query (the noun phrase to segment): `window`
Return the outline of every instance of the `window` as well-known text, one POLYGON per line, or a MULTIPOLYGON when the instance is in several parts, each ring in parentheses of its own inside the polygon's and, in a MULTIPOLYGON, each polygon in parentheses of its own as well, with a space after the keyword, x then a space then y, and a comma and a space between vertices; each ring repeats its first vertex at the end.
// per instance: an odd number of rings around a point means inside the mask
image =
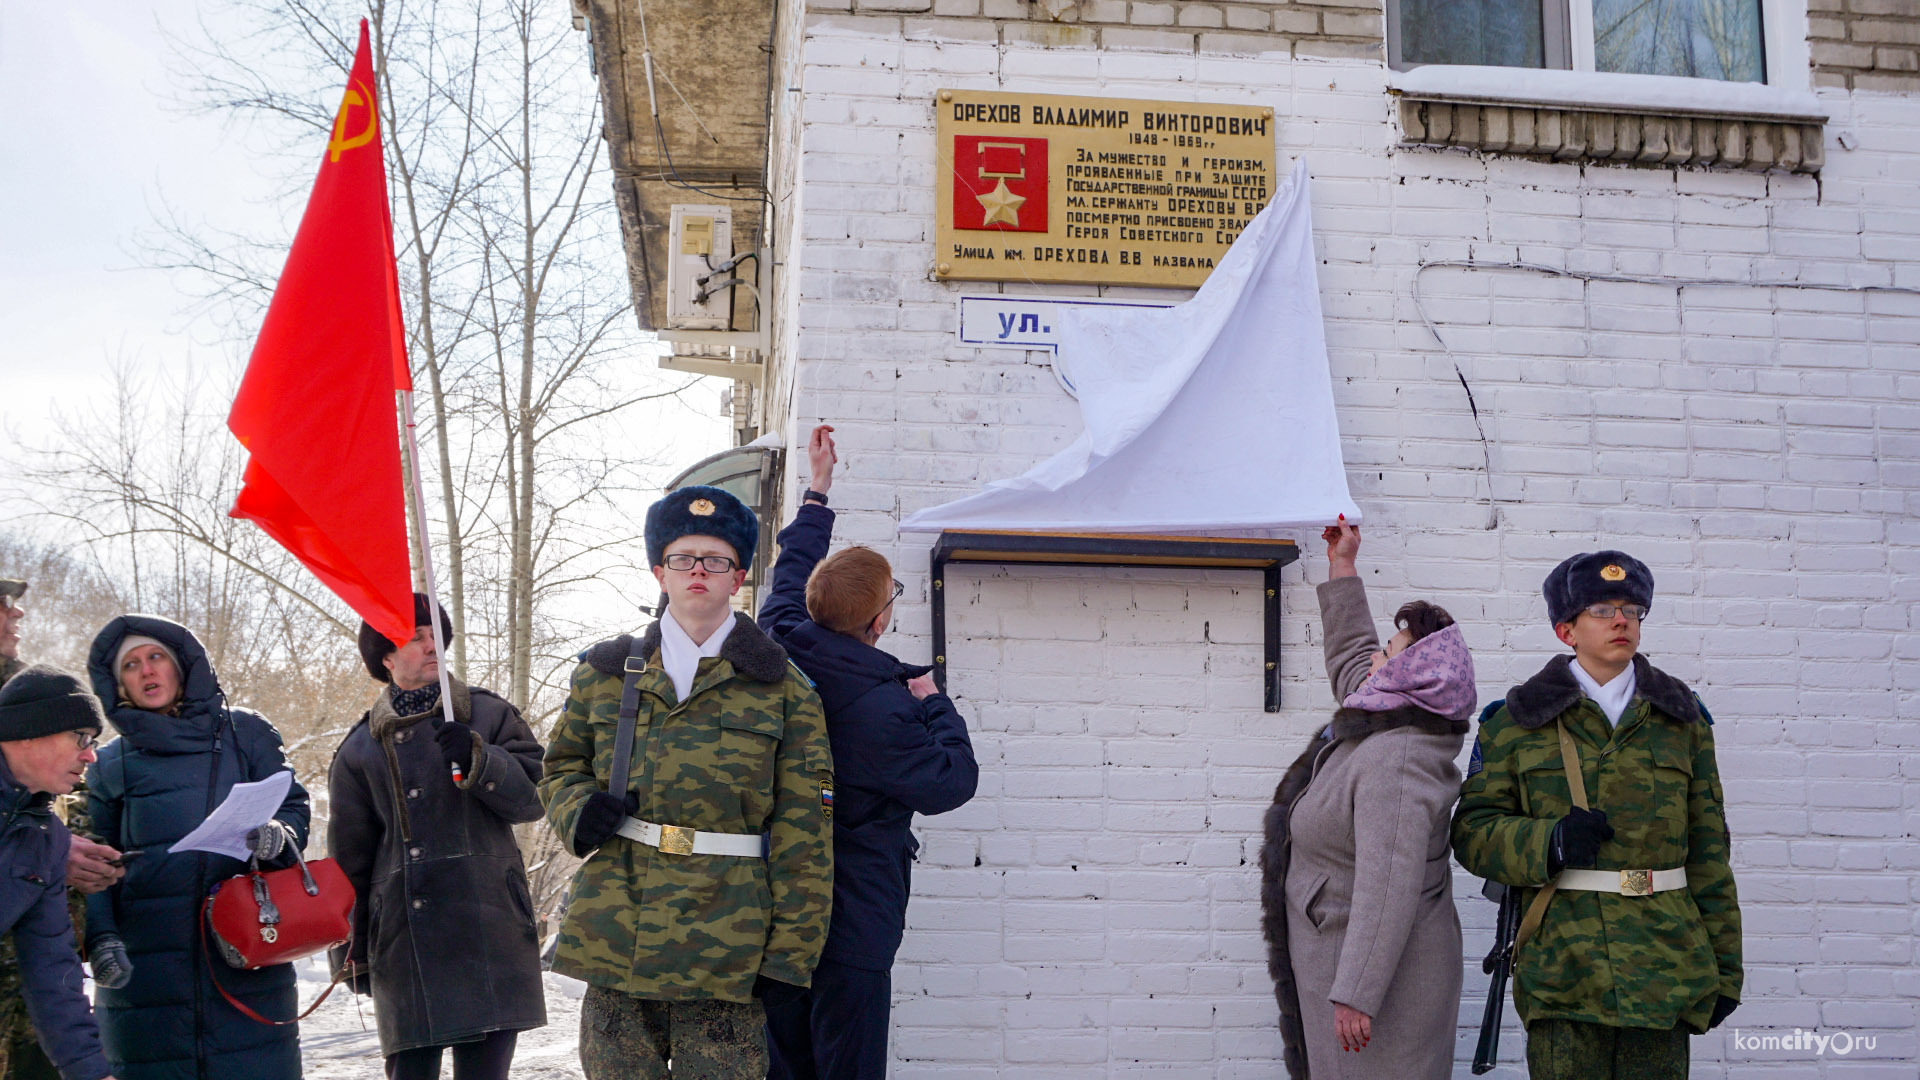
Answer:
POLYGON ((1762 23, 1763 0, 1389 0, 1388 43, 1393 68, 1401 70, 1424 65, 1467 65, 1561 69, 1687 77, 1732 82, 1766 83, 1766 41, 1762 23))

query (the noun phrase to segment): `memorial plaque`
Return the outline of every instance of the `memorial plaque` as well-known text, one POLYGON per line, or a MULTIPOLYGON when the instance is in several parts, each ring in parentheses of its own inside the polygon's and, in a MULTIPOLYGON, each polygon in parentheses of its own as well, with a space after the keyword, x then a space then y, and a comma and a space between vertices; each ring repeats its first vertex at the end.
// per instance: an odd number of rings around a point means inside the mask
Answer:
POLYGON ((943 90, 937 92, 938 218, 935 274, 938 279, 1083 283, 1197 288, 1246 224, 1264 207, 1274 186, 1275 150, 1272 108, 1218 104, 943 90))

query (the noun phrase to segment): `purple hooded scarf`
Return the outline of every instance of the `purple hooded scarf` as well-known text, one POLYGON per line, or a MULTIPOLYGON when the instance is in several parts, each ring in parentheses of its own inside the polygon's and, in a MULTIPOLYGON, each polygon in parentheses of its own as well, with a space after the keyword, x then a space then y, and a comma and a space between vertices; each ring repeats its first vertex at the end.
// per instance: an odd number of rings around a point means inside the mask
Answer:
POLYGON ((1408 646, 1367 679, 1343 701, 1343 707, 1380 713, 1404 706, 1414 706, 1459 722, 1471 719, 1478 700, 1472 656, 1456 623, 1433 633, 1408 646))

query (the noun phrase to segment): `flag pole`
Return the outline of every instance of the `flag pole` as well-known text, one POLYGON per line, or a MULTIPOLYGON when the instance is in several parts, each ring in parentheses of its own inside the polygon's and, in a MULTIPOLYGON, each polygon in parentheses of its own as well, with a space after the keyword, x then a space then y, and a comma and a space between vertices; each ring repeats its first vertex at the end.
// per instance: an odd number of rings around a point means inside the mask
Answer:
MULTIPOLYGON (((455 722, 451 699, 445 649, 447 642, 443 632, 426 515, 424 489, 419 463, 416 426, 412 400, 412 391, 400 391, 401 405, 407 437, 403 446, 414 490, 413 509, 422 560, 431 629, 436 655, 441 707, 446 722, 455 722)), ((455 783, 463 781, 459 765, 449 762, 455 783)))

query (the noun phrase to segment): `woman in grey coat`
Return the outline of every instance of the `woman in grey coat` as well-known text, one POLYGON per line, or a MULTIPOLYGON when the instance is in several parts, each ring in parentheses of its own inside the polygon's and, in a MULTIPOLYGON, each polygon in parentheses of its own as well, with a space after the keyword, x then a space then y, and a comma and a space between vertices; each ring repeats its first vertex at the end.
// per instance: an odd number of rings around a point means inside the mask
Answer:
POLYGON ((1456 763, 1476 700, 1471 657, 1452 618, 1436 606, 1417 601, 1399 609, 1396 634, 1381 648, 1356 567, 1359 528, 1342 525, 1326 530, 1332 579, 1319 587, 1327 672, 1342 706, 1283 777, 1267 815, 1263 867, 1263 915, 1289 1073, 1297 1080, 1341 1077, 1444 1078, 1450 1074, 1462 974, 1461 932, 1451 897, 1448 830, 1461 779, 1456 763))

